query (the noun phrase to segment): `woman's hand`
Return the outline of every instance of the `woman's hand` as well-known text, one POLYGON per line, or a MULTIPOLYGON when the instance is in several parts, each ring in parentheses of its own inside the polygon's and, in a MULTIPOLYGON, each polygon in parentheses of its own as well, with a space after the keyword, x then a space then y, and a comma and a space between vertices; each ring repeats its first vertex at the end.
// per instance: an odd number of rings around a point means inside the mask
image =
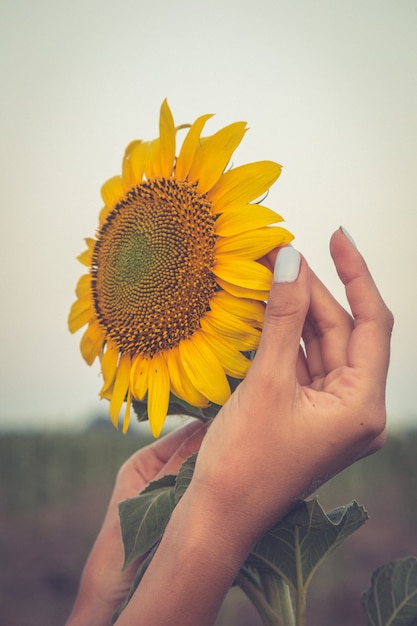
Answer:
POLYGON ((339 276, 344 284, 352 316, 340 306, 292 247, 279 251, 275 273, 277 282, 272 285, 260 346, 247 376, 213 422, 202 445, 197 462, 195 481, 202 490, 211 490, 218 502, 223 502, 225 516, 237 511, 234 528, 250 542, 269 528, 287 512, 297 497, 305 497, 326 480, 359 458, 375 451, 382 445, 385 437, 385 392, 393 318, 383 301, 359 252, 341 229, 331 239, 331 251, 339 276), (301 336, 305 346, 305 353, 299 349, 301 336))
POLYGON ((118 509, 119 503, 127 498, 136 496, 148 483, 167 474, 176 474, 184 461, 198 450, 207 427, 199 421, 192 422, 133 454, 119 470, 111 499, 101 529, 83 572, 79 593, 67 626, 107 625, 111 623, 111 618, 116 608, 125 600, 138 566, 138 561, 122 571, 124 556, 118 509))

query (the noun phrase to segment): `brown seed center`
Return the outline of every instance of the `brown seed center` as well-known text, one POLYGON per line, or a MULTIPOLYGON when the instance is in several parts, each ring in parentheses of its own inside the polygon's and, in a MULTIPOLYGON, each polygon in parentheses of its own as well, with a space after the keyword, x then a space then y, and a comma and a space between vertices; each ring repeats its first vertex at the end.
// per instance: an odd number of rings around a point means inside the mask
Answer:
POLYGON ((94 305, 99 322, 121 351, 134 355, 138 353, 148 356, 175 346, 183 339, 191 336, 199 326, 200 317, 209 307, 209 302, 217 286, 212 270, 215 261, 214 248, 216 238, 214 230, 215 217, 211 210, 211 203, 197 191, 196 185, 170 178, 154 178, 131 189, 112 210, 98 233, 92 264, 92 286, 94 305))

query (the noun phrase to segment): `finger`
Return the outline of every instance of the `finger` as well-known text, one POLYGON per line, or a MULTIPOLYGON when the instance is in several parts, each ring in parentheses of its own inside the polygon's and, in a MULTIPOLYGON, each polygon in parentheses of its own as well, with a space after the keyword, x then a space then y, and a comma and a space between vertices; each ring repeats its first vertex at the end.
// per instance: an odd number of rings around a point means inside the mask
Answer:
MULTIPOLYGON (((141 479, 145 484, 161 473, 161 468, 164 468, 170 460, 183 445, 186 450, 186 442, 196 434, 198 440, 200 431, 205 428, 203 423, 196 419, 166 435, 144 448, 140 449, 133 454, 124 465, 128 472, 130 482, 132 477, 136 477, 132 484, 137 482, 142 489, 141 479), (146 457, 146 463, 143 462, 146 457)), ((189 456, 195 451, 194 446, 189 456)), ((163 470, 164 475, 170 472, 163 470)))
POLYGON ((308 265, 299 253, 293 247, 285 247, 280 250, 276 259, 274 274, 274 281, 271 287, 269 298, 265 313, 264 325, 260 344, 253 365, 250 369, 248 376, 256 375, 269 378, 273 376, 275 380, 291 380, 295 382, 302 329, 308 308, 310 294, 308 265))
POLYGON ((306 357, 302 345, 299 348, 299 353, 297 362, 296 375, 298 382, 301 386, 308 385, 312 384, 312 380, 307 363, 306 357))
POLYGON ((378 383, 380 391, 383 392, 388 368, 390 349, 390 340, 393 322, 393 317, 383 300, 372 278, 364 260, 354 245, 341 229, 332 235, 331 244, 331 251, 337 271, 345 287, 348 300, 354 319, 354 328, 348 350, 348 364, 353 367, 361 369, 378 383))
MULTIPOLYGON (((172 453, 167 460, 166 455, 167 450, 164 451, 165 464, 157 475, 156 478, 169 474, 177 474, 183 463, 193 454, 198 452, 205 435, 208 427, 208 423, 203 423, 195 420, 182 429, 181 438, 172 437, 177 445, 172 447, 172 441, 168 442, 172 453)), ((180 432, 175 430, 172 436, 180 432)))
POLYGON ((302 338, 304 343, 306 354, 306 364, 311 380, 312 381, 318 378, 322 378, 327 374, 323 363, 320 343, 320 339, 317 333, 314 325, 307 315, 302 332, 302 338))
POLYGON ((347 350, 353 326, 352 318, 331 294, 315 274, 311 270, 311 293, 310 306, 307 318, 308 322, 307 332, 303 338, 306 344, 309 368, 313 378, 324 375, 337 368, 347 364, 347 350))

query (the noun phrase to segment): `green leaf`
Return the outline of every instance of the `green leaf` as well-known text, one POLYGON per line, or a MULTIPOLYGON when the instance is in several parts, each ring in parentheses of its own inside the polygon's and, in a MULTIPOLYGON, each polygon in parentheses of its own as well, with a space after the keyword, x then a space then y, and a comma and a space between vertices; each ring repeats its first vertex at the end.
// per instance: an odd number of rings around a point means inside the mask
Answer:
POLYGON ((175 476, 169 475, 150 483, 138 496, 125 500, 119 504, 119 511, 123 543, 125 555, 124 568, 137 558, 147 553, 159 539, 164 531, 175 505, 174 496, 175 476))
POLYGON ((341 544, 345 539, 359 528, 368 518, 366 511, 356 501, 338 508, 326 514, 316 498, 312 500, 302 502, 287 516, 261 539, 255 547, 249 558, 249 562, 260 570, 264 567, 269 568, 285 580, 290 587, 296 592, 305 591, 314 573, 327 554, 341 544))
POLYGON ((417 557, 407 557, 381 567, 374 572, 369 590, 362 595, 362 603, 368 616, 368 626, 417 626, 417 557))
POLYGON ((184 494, 187 488, 191 481, 194 471, 196 461, 197 457, 197 452, 188 458, 182 465, 179 471, 175 482, 174 499, 176 505, 184 494))
MULTIPOLYGON (((178 398, 171 393, 167 413, 167 415, 179 415, 195 417, 206 423, 217 414, 221 407, 210 403, 208 407, 202 408, 195 407, 183 400, 178 398)), ((147 399, 146 396, 143 402, 132 398, 132 405, 139 422, 148 420, 147 399)))

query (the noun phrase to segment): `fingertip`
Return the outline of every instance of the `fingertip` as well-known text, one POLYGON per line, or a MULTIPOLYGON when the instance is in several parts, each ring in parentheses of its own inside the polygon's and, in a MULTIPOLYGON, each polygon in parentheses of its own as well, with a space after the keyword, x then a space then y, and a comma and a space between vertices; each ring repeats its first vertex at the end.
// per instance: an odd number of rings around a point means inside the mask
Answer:
POLYGON ((351 235, 344 226, 340 226, 339 231, 343 232, 342 233, 348 240, 353 246, 353 247, 357 249, 357 246, 355 241, 351 235))
POLYGON ((287 246, 282 248, 279 250, 275 261, 273 279, 275 283, 291 283, 296 281, 299 275, 301 262, 301 255, 296 249, 291 246, 287 246))
POLYGON ((358 250, 356 243, 354 239, 347 229, 341 226, 332 234, 330 241, 330 250, 333 257, 338 255, 339 251, 348 250, 358 250))

